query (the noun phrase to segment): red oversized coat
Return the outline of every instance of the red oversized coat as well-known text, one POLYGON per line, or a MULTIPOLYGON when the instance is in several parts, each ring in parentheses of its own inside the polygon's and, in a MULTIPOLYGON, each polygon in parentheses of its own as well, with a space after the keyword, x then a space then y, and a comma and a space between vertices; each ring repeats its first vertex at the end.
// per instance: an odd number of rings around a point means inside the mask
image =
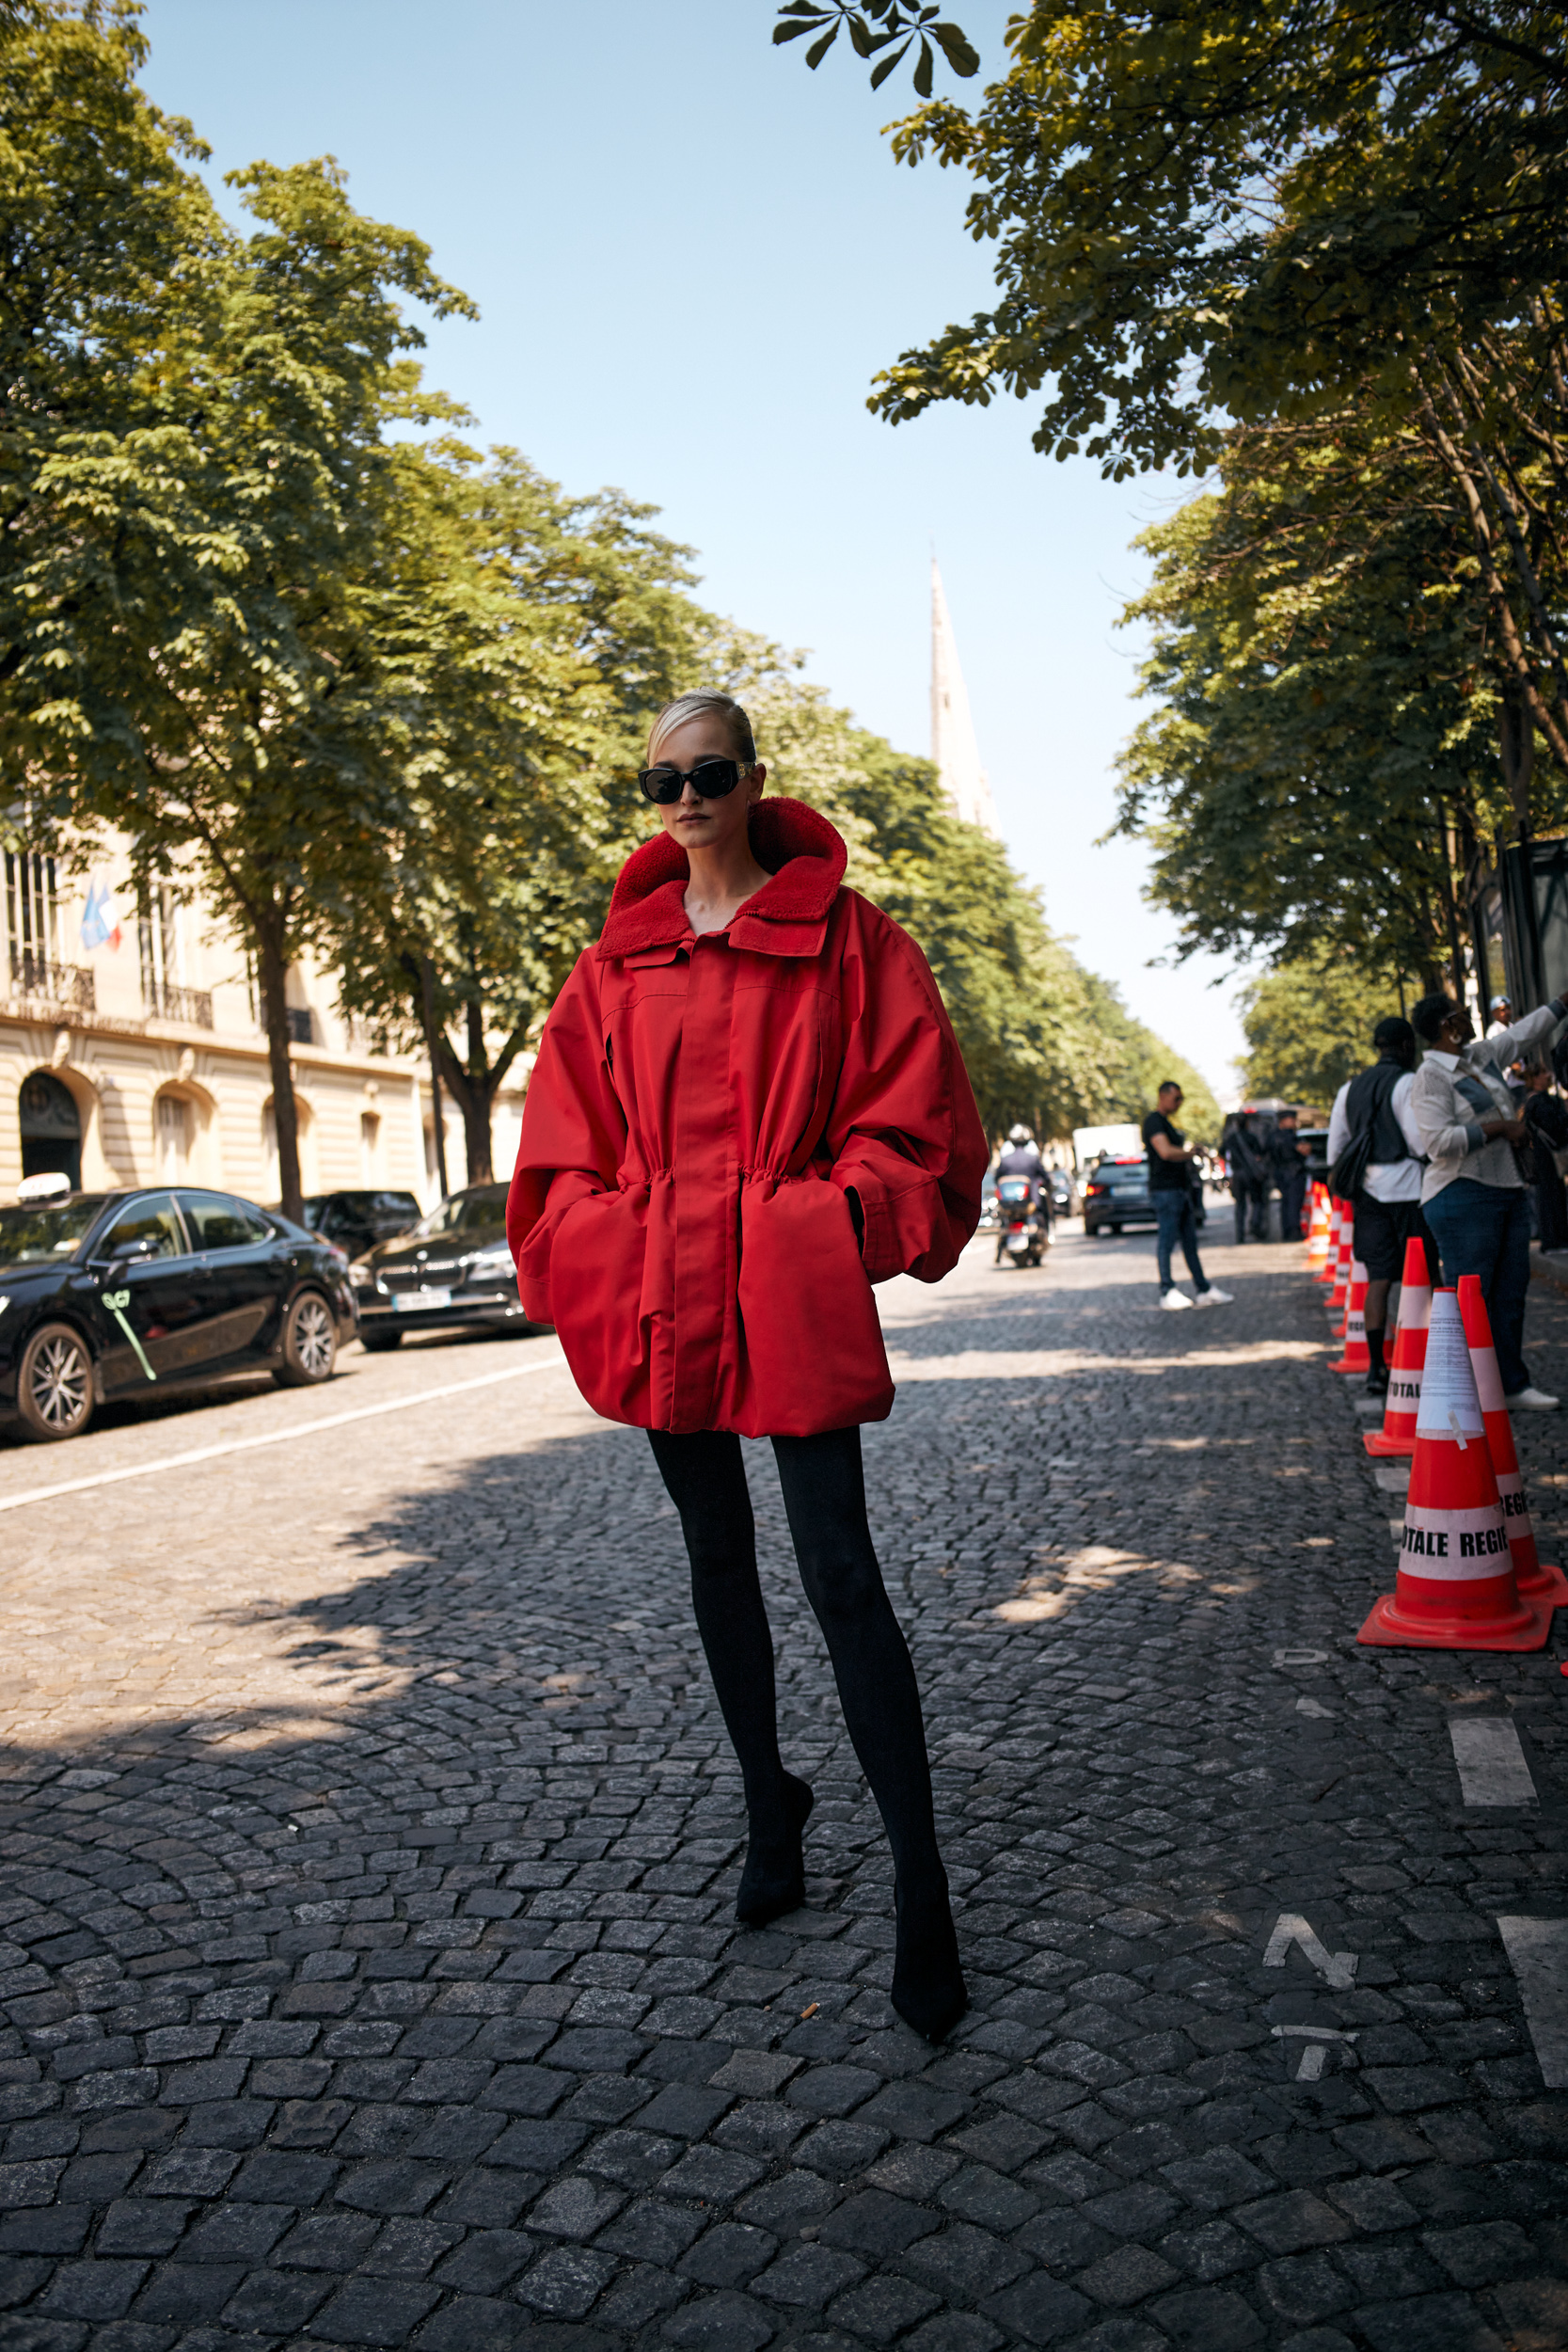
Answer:
POLYGON ((652 1429, 800 1436, 887 1417, 895 1394, 870 1285, 904 1271, 931 1282, 948 1273, 976 1224, 988 1147, 955 1035, 922 952, 896 923, 842 882, 847 853, 837 830, 805 803, 773 797, 752 810, 752 846, 771 877, 721 933, 694 935, 684 907, 688 858, 663 833, 643 845, 623 867, 600 941, 581 956, 547 1019, 528 1091, 506 1223, 528 1313, 555 1327, 582 1395, 605 1418, 652 1429), (860 1245, 846 1193, 853 1190, 864 1222, 860 1245))

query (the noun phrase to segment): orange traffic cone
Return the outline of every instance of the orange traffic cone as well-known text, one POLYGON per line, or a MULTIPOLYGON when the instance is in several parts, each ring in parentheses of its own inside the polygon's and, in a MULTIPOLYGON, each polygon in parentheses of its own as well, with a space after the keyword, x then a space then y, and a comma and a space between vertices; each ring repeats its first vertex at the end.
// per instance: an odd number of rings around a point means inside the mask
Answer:
POLYGON ((1342 1205, 1339 1243, 1336 1261, 1334 1282, 1327 1304, 1331 1314, 1347 1309, 1352 1264, 1354 1257, 1354 1216, 1349 1202, 1342 1205))
POLYGON ((1335 1373, 1349 1375, 1368 1372, 1370 1367, 1370 1358, 1365 1335, 1364 1307, 1369 1278, 1366 1266, 1358 1260, 1354 1259, 1348 1306, 1344 1328, 1345 1353, 1328 1367, 1335 1373))
POLYGON ((1392 1356, 1388 1362, 1389 1379, 1383 1429, 1364 1434, 1366 1451, 1375 1456, 1411 1456, 1414 1451, 1432 1299, 1431 1279, 1422 1241, 1413 1236, 1407 1243, 1402 1277, 1400 1310, 1392 1356))
POLYGON ((1326 1192, 1322 1184, 1315 1182, 1312 1187, 1311 1213, 1307 1237, 1307 1266, 1314 1274, 1319 1273, 1326 1261, 1329 1234, 1329 1215, 1326 1192))
POLYGON ((1497 1493, 1477 1388, 1456 1295, 1447 1288, 1433 1293, 1412 1472, 1402 1534, 1396 1593, 1378 1598, 1356 1638, 1363 1645, 1525 1652, 1544 1647, 1551 1629, 1551 1607, 1544 1601, 1521 1599, 1516 1588, 1504 1512, 1497 1493))
POLYGON ((1328 1243, 1323 1263, 1316 1278, 1327 1287, 1332 1287, 1338 1264, 1338 1248, 1343 1220, 1343 1205, 1339 1200, 1331 1196, 1329 1205, 1328 1243))
POLYGON ((1560 1567, 1540 1563, 1529 1510, 1524 1494, 1511 1420, 1506 1405, 1481 1281, 1476 1276, 1460 1277, 1457 1293, 1495 1475, 1504 1513, 1517 1588, 1523 1599, 1546 1601, 1550 1607, 1568 1605, 1568 1582, 1560 1567))

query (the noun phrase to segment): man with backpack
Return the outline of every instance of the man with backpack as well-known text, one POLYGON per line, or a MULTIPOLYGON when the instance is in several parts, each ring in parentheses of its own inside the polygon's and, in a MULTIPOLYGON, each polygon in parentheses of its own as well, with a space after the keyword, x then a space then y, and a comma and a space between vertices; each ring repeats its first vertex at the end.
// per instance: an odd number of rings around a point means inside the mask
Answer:
POLYGON ((1434 1279, 1438 1258, 1421 1211, 1421 1189, 1426 1159, 1411 1106, 1417 1055, 1415 1031, 1405 1020, 1392 1016, 1378 1022, 1371 1038, 1380 1058, 1339 1089, 1331 1113, 1327 1148, 1330 1190, 1353 1201, 1354 1214, 1354 1255, 1367 1269, 1365 1324, 1370 1366, 1365 1388, 1370 1396, 1386 1395, 1388 1384, 1385 1340, 1389 1290, 1401 1279, 1405 1245, 1411 1237, 1420 1238, 1434 1279))

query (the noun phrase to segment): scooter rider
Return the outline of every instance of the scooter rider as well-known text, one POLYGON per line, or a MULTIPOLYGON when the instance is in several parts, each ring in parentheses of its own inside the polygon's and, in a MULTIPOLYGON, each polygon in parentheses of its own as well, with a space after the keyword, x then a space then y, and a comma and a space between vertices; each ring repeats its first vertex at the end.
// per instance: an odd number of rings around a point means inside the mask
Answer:
POLYGON ((1008 1132, 1006 1145, 1000 1156, 995 1172, 998 1178, 1006 1176, 1028 1176, 1037 1186, 1043 1180, 1045 1169, 1043 1159, 1029 1129, 1022 1124, 1015 1124, 1008 1132))
POLYGON ((994 1175, 999 1185, 1005 1178, 1026 1179, 1030 1186, 1029 1198, 1034 1220, 1042 1232, 1042 1239, 1048 1238, 1053 1206, 1045 1179, 1046 1171, 1042 1156, 1029 1129, 1022 1124, 1015 1124, 1009 1131, 1005 1147, 998 1160, 994 1175))

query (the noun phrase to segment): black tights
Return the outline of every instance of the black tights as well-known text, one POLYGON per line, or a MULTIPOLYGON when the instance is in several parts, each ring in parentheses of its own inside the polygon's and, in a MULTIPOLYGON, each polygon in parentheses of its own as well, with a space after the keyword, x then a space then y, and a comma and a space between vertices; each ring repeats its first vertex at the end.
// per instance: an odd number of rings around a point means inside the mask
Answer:
MULTIPOLYGON (((946 1889, 935 1836, 929 1770, 917 1684, 907 1645, 886 1593, 867 1521, 859 1428, 851 1427, 809 1437, 772 1438, 784 1502, 803 1585, 826 1640, 849 1736, 886 1827, 899 1883, 911 1897, 946 1889)), ((784 1775, 778 1746, 772 1640, 757 1573, 754 1522, 739 1441, 732 1433, 649 1433, 656 1461, 681 1519, 691 1565, 694 1613, 719 1701, 740 1767, 753 1836, 772 1841, 784 1828, 784 1775)))

